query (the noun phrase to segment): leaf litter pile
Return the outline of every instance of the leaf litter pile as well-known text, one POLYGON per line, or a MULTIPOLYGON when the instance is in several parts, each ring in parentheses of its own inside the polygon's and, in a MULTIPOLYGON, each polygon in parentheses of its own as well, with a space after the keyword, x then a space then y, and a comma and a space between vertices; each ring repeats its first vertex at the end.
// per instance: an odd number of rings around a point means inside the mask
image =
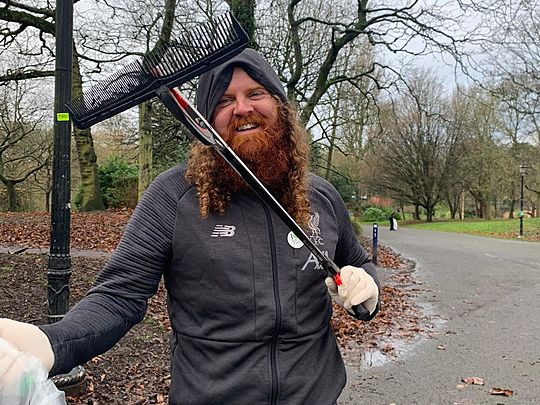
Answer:
MULTIPOLYGON (((166 404, 170 381, 168 334, 170 330, 166 307, 166 294, 162 284, 157 293, 150 301, 144 321, 137 325, 114 347, 106 353, 93 359, 83 366, 86 373, 86 388, 79 396, 68 396, 68 404, 166 404)), ((396 355, 395 342, 411 340, 427 331, 421 320, 421 316, 412 299, 419 291, 413 278, 414 264, 397 255, 389 249, 379 246, 378 259, 383 285, 381 296, 381 311, 371 322, 367 323, 356 320, 339 307, 335 306, 332 324, 346 362, 354 361, 366 351, 375 350, 390 356, 396 355)), ((128 209, 93 213, 72 213, 71 220, 72 273, 70 283, 70 305, 74 304, 83 297, 107 259, 98 253, 113 251, 131 214, 128 209), (78 255, 77 251, 85 251, 83 255, 78 255)), ((0 255, 0 316, 37 324, 47 323, 46 312, 47 258, 45 254, 16 254, 4 253, 0 255)), ((21 252, 26 249, 41 248, 44 253, 48 252, 50 218, 47 213, 0 213, 0 247, 10 247, 9 252, 21 252)), ((361 237, 362 244, 371 253, 371 240, 361 237)))

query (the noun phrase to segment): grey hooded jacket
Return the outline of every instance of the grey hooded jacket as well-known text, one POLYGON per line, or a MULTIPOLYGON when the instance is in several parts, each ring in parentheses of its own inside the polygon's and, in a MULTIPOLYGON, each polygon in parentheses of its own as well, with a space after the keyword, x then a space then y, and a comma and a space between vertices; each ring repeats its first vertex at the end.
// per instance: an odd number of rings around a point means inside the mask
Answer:
MULTIPOLYGON (((111 348, 131 327, 143 319, 148 298, 154 295, 163 275, 168 293, 168 310, 171 323, 172 373, 169 402, 176 405, 281 405, 334 404, 346 382, 344 365, 330 326, 331 302, 324 283, 325 274, 307 248, 299 246, 279 218, 251 192, 237 194, 225 214, 199 218, 196 190, 184 179, 184 167, 176 167, 161 174, 150 186, 134 212, 116 250, 87 295, 60 322, 40 327, 51 341, 56 361, 51 374, 66 372, 111 348)), ((375 269, 355 237, 345 206, 334 188, 320 177, 310 176, 312 216, 307 232, 314 243, 340 266, 348 265, 361 266, 376 279, 375 269)))

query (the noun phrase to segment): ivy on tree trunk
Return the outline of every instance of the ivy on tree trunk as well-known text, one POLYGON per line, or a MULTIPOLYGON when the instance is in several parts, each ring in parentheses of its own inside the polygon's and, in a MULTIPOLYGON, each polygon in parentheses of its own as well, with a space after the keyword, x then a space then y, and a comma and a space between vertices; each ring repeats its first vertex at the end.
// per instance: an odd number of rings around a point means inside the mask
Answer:
MULTIPOLYGON (((81 179, 81 202, 80 211, 93 211, 105 209, 102 196, 100 191, 99 184, 97 160, 90 128, 84 129, 80 129, 74 128, 73 134, 78 160, 81 179)), ((74 98, 82 94, 82 80, 78 60, 75 56, 73 62, 73 82, 72 89, 74 98)))
POLYGON ((232 13, 246 32, 248 36, 249 40, 248 46, 254 49, 258 49, 258 45, 255 38, 256 23, 255 16, 255 12, 256 4, 255 0, 225 0, 229 6, 232 13))
POLYGON ((139 170, 138 193, 138 199, 140 200, 145 191, 148 187, 151 181, 152 163, 152 125, 150 117, 151 113, 151 105, 150 100, 139 104, 139 145, 138 149, 139 153, 139 170))

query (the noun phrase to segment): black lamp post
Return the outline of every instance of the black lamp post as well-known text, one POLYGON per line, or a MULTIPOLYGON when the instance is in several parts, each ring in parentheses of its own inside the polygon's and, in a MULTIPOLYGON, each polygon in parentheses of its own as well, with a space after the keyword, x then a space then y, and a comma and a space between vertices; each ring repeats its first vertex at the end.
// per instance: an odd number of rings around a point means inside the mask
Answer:
POLYGON ((72 71, 72 27, 73 5, 72 0, 59 0, 56 5, 56 51, 54 129, 53 184, 51 210, 51 226, 50 253, 48 259, 48 313, 49 323, 53 323, 61 319, 68 309, 69 295, 69 280, 71 272, 70 241, 70 146, 71 124, 65 104, 71 97, 72 71))
POLYGON ((527 167, 524 162, 519 167, 520 175, 521 179, 520 192, 520 227, 519 238, 523 238, 523 228, 524 206, 524 178, 526 173, 527 167))
MULTIPOLYGON (((56 4, 55 25, 56 49, 55 80, 54 129, 53 176, 53 186, 51 208, 50 252, 48 258, 48 269, 47 276, 48 280, 47 311, 49 323, 53 323, 61 320, 68 309, 70 292, 69 283, 71 272, 70 237, 70 175, 71 121, 65 105, 71 98, 73 51, 73 0, 58 0, 56 4)), ((86 384, 84 368, 77 366, 70 373, 58 375, 52 377, 53 382, 68 395, 79 395, 84 389, 86 384)))

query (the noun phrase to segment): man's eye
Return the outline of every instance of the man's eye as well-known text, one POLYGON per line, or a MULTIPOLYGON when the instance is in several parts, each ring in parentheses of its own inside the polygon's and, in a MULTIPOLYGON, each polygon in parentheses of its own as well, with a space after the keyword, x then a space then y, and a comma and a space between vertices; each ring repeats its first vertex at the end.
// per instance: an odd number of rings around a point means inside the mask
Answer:
POLYGON ((233 103, 234 99, 231 97, 222 97, 218 102, 217 107, 225 107, 233 103))
POLYGON ((260 99, 268 94, 268 93, 262 90, 255 90, 251 92, 250 91, 249 97, 256 100, 260 99))

